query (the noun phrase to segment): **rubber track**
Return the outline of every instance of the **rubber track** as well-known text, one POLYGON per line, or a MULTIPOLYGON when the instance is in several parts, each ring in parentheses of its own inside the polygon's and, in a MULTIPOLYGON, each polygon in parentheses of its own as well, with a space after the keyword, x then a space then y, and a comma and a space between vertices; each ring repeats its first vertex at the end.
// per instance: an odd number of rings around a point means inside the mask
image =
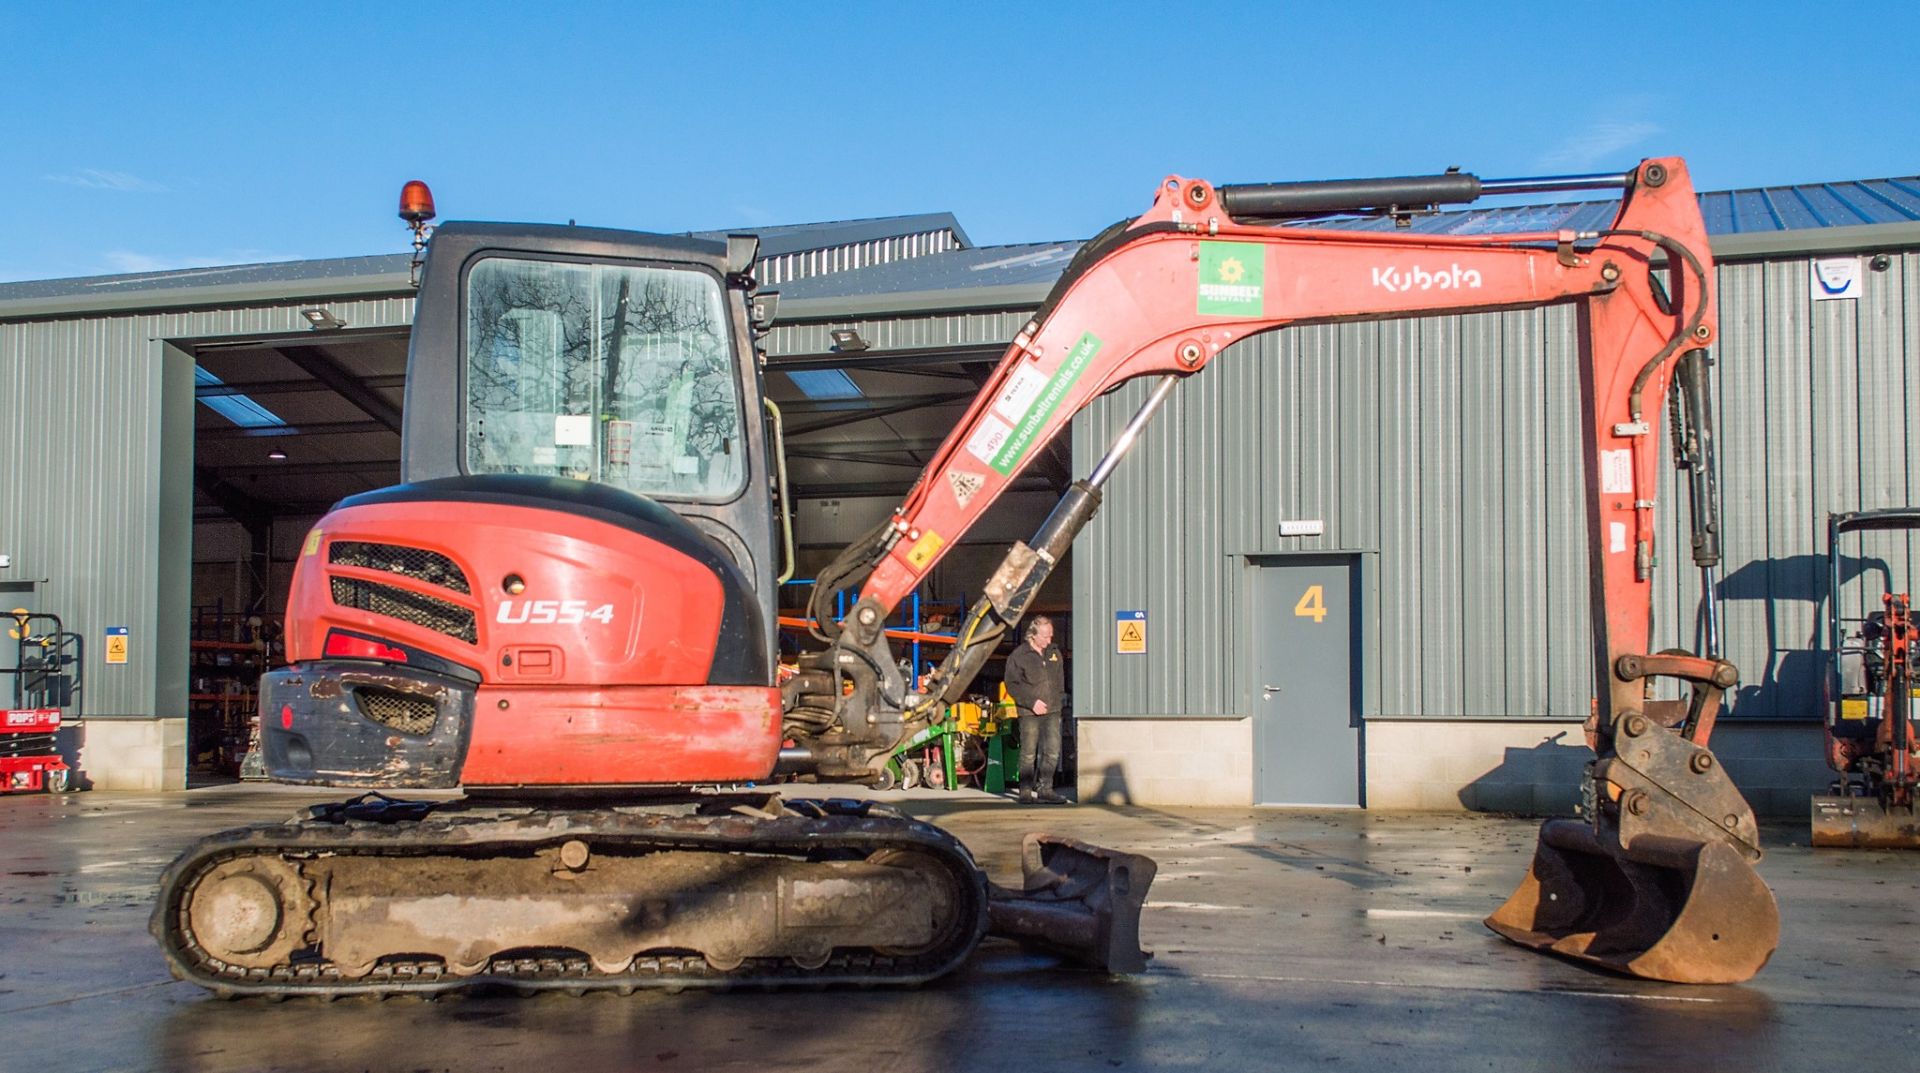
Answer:
POLYGON ((566 992, 751 988, 912 985, 939 977, 965 961, 987 930, 986 879, 963 844, 940 828, 866 801, 788 801, 774 818, 604 810, 432 814, 422 820, 381 822, 310 820, 235 828, 201 839, 164 871, 150 927, 175 976, 226 997, 320 997, 429 995, 488 986, 532 993, 553 990, 566 992), (469 976, 454 975, 438 960, 384 961, 365 977, 345 977, 327 961, 295 961, 271 968, 232 967, 204 953, 191 937, 183 897, 199 874, 224 861, 247 856, 316 855, 447 856, 481 859, 500 852, 514 855, 577 838, 604 847, 777 855, 804 858, 836 853, 863 858, 881 850, 914 850, 931 855, 949 870, 962 897, 943 946, 906 957, 839 950, 819 969, 804 969, 783 958, 750 959, 732 970, 715 970, 699 955, 638 958, 623 974, 600 974, 580 955, 497 958, 482 972, 469 976))

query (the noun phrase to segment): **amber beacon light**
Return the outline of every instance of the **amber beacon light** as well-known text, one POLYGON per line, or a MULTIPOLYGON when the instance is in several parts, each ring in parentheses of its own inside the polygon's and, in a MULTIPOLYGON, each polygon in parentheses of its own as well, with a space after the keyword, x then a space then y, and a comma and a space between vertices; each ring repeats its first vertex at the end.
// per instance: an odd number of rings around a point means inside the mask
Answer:
POLYGON ((417 179, 407 181, 402 188, 399 200, 398 216, 409 225, 413 233, 413 256, 409 282, 418 287, 418 276, 428 235, 427 223, 436 217, 436 212, 431 191, 425 182, 417 179))

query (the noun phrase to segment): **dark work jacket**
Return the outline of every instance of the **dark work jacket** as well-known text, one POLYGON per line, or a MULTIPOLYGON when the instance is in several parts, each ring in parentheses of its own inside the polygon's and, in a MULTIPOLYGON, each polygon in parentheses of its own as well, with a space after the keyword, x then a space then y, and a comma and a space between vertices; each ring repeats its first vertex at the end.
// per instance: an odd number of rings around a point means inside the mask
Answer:
POLYGON ((1029 643, 1022 641, 1006 661, 1004 683, 1022 715, 1032 715, 1035 701, 1045 701, 1048 716, 1059 714, 1063 709, 1065 683, 1063 658, 1057 645, 1049 645, 1044 652, 1036 652, 1029 643))

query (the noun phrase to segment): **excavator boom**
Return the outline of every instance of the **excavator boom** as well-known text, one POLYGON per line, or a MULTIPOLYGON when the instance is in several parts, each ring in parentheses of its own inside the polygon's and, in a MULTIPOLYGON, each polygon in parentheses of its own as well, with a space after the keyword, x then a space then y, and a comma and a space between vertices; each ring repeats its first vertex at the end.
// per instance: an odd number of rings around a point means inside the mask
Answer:
MULTIPOLYGON (((907 733, 943 702, 958 698, 1100 504, 1101 486, 1174 385, 1250 335, 1293 324, 1574 303, 1579 307, 1583 436, 1596 672, 1594 810, 1578 835, 1549 826, 1529 882, 1489 924, 1513 941, 1635 973, 1679 980, 1743 979, 1764 964, 1778 926, 1771 897, 1749 868, 1761 856, 1754 816, 1706 747, 1723 693, 1738 676, 1716 653, 1650 652, 1658 442, 1662 413, 1676 369, 1689 368, 1685 435, 1690 448, 1711 447, 1704 397, 1704 351, 1718 336, 1705 227, 1683 161, 1658 158, 1620 175, 1486 182, 1468 175, 1220 187, 1175 175, 1164 180, 1148 213, 1107 230, 1082 249, 888 523, 823 571, 814 611, 835 646, 807 663, 786 697, 790 709, 814 704, 849 675, 856 685, 838 705, 844 725, 892 725, 907 733), (1079 411, 1123 383, 1143 376, 1162 380, 1087 478, 1075 483, 1032 540, 1012 549, 965 620, 951 655, 916 693, 889 668, 883 621, 1079 411), (1317 215, 1366 212, 1400 214, 1498 192, 1611 186, 1624 192, 1615 223, 1603 230, 1455 236, 1275 224, 1317 215), (1672 954, 1672 926, 1702 916, 1702 905, 1741 921, 1741 929, 1712 928, 1682 956, 1672 954), (858 600, 837 624, 820 614, 832 592, 865 573, 858 600), (1693 691, 1685 703, 1649 699, 1656 679, 1676 679, 1693 691)), ((1719 561, 1709 458, 1695 467, 1695 563, 1710 571, 1719 561)), ((818 758, 857 768, 860 750, 837 751, 832 732, 813 739, 818 758)))

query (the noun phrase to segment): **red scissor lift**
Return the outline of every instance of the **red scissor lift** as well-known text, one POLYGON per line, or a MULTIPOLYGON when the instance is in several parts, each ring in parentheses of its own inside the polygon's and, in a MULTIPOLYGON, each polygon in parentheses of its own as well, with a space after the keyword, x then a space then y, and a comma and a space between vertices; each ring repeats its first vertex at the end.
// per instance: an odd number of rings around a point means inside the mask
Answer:
POLYGON ((69 768, 57 753, 55 744, 62 712, 57 708, 7 709, 0 731, 0 793, 41 791, 62 792, 67 788, 69 768))
POLYGON ((11 613, 11 633, 17 643, 14 667, 0 668, 0 672, 13 676, 12 705, 0 720, 0 794, 38 791, 63 792, 67 789, 70 770, 57 751, 57 737, 62 719, 62 708, 72 701, 73 681, 69 669, 79 661, 69 650, 77 645, 78 637, 65 631, 59 617, 18 610, 11 613), (51 628, 35 633, 35 623, 49 624, 51 628))

